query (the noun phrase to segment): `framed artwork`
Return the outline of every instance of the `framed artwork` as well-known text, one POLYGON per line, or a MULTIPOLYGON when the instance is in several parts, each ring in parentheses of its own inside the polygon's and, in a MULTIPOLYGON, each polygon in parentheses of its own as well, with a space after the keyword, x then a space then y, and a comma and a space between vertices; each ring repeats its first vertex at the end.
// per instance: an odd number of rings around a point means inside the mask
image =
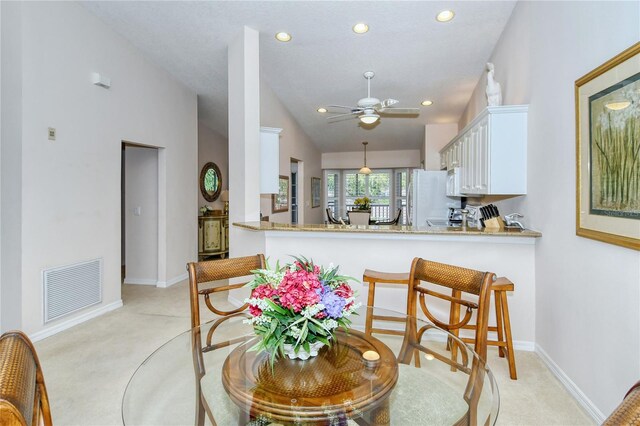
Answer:
POLYGON ((640 250, 640 42, 631 47, 576 81, 575 85, 577 177, 576 200, 576 235, 640 250))
POLYGON ((313 208, 320 207, 321 201, 321 178, 313 177, 311 179, 311 207, 313 208))
POLYGON ((278 194, 272 194, 272 213, 284 212, 288 211, 289 207, 289 177, 287 176, 279 175, 279 190, 278 194))

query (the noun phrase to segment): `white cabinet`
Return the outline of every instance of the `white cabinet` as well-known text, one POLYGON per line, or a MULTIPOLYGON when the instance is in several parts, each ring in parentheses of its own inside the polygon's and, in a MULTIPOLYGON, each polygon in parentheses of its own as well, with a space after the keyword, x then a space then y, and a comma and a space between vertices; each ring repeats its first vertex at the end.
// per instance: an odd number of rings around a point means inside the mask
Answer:
POLYGON ((440 151, 442 168, 449 170, 460 167, 461 193, 471 195, 526 195, 527 159, 527 105, 511 106, 487 107, 450 142, 440 151))

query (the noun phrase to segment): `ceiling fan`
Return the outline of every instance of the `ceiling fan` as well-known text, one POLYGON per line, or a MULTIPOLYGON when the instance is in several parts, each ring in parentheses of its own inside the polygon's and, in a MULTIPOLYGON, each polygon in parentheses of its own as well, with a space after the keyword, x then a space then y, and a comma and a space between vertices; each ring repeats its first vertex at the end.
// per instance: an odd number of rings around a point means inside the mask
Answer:
POLYGON ((398 108, 392 107, 400 101, 393 99, 387 99, 381 100, 371 97, 370 86, 371 80, 376 74, 372 71, 368 71, 363 74, 367 82, 368 90, 367 97, 361 99, 357 102, 357 106, 329 105, 328 108, 339 108, 348 110, 350 112, 333 115, 326 119, 331 122, 341 121, 350 118, 358 117, 363 124, 373 124, 380 118, 380 114, 392 114, 419 115, 420 108, 398 108))

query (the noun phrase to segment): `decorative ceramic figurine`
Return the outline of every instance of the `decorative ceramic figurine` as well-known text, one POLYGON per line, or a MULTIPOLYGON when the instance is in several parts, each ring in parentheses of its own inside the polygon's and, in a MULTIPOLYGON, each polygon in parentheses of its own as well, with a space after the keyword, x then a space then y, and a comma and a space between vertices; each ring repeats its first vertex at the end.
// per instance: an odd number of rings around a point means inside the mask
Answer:
POLYGON ((487 106, 498 106, 502 105, 502 97, 500 84, 495 81, 494 76, 494 67, 493 63, 486 63, 487 75, 487 84, 486 88, 487 106))

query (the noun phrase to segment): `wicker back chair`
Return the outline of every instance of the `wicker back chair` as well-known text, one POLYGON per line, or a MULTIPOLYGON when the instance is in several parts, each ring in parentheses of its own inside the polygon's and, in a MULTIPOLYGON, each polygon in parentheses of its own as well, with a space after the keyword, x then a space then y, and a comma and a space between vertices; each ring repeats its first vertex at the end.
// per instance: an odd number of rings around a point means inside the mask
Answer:
MULTIPOLYGON (((421 337, 424 331, 416 329, 417 304, 419 303, 424 315, 437 326, 457 335, 460 328, 468 324, 472 316, 473 310, 477 310, 476 320, 477 330, 474 341, 474 350, 482 359, 486 361, 487 347, 488 321, 490 305, 490 290, 492 282, 496 280, 495 274, 430 261, 419 258, 415 258, 412 263, 409 279, 409 287, 407 307, 408 317, 408 322, 400 358, 401 362, 409 364, 415 348, 419 346, 421 337), (426 301, 426 296, 432 296, 450 302, 450 314, 448 323, 435 317, 428 307, 426 301), (422 281, 450 288, 451 296, 421 286, 422 281), (462 299, 462 292, 477 296, 477 302, 462 299), (460 319, 460 306, 466 307, 464 318, 460 319)), ((457 345, 451 345, 452 357, 456 358, 457 345)))
POLYGON ((215 331, 223 322, 238 316, 250 316, 244 312, 249 304, 244 304, 238 308, 228 311, 223 310, 214 306, 209 295, 214 293, 223 292, 242 287, 247 283, 228 284, 220 286, 205 288, 200 288, 201 284, 213 281, 224 280, 252 275, 251 270, 265 268, 265 259, 263 254, 252 256, 188 263, 187 268, 189 275, 192 337, 192 348, 194 367, 196 378, 196 425, 200 426, 204 425, 205 413, 212 425, 216 425, 213 413, 201 388, 201 381, 206 372, 203 354, 221 348, 245 341, 248 336, 239 336, 225 341, 213 342, 213 335, 215 331), (221 317, 213 322, 209 328, 203 344, 200 326, 200 299, 202 295, 208 309, 221 317))
POLYGON ((191 327, 194 328, 200 326, 200 304, 199 300, 200 296, 204 296, 204 301, 209 310, 220 316, 226 316, 244 311, 248 307, 247 303, 238 308, 229 311, 225 311, 217 308, 212 304, 210 297, 211 294, 239 288, 247 283, 229 284, 212 288, 200 289, 200 284, 213 281, 224 280, 252 275, 250 274, 252 270, 263 268, 265 264, 264 255, 258 254, 259 255, 243 257, 188 263, 187 268, 189 276, 191 311, 191 327))
POLYGON ((640 425, 640 380, 634 385, 632 386, 621 403, 605 421, 604 420, 603 426, 607 426, 630 425, 635 426, 640 425))
POLYGON ((49 402, 43 375, 36 351, 28 337, 20 331, 10 331, 0 336, 0 424, 9 426, 43 425, 48 426, 52 425, 49 402))

